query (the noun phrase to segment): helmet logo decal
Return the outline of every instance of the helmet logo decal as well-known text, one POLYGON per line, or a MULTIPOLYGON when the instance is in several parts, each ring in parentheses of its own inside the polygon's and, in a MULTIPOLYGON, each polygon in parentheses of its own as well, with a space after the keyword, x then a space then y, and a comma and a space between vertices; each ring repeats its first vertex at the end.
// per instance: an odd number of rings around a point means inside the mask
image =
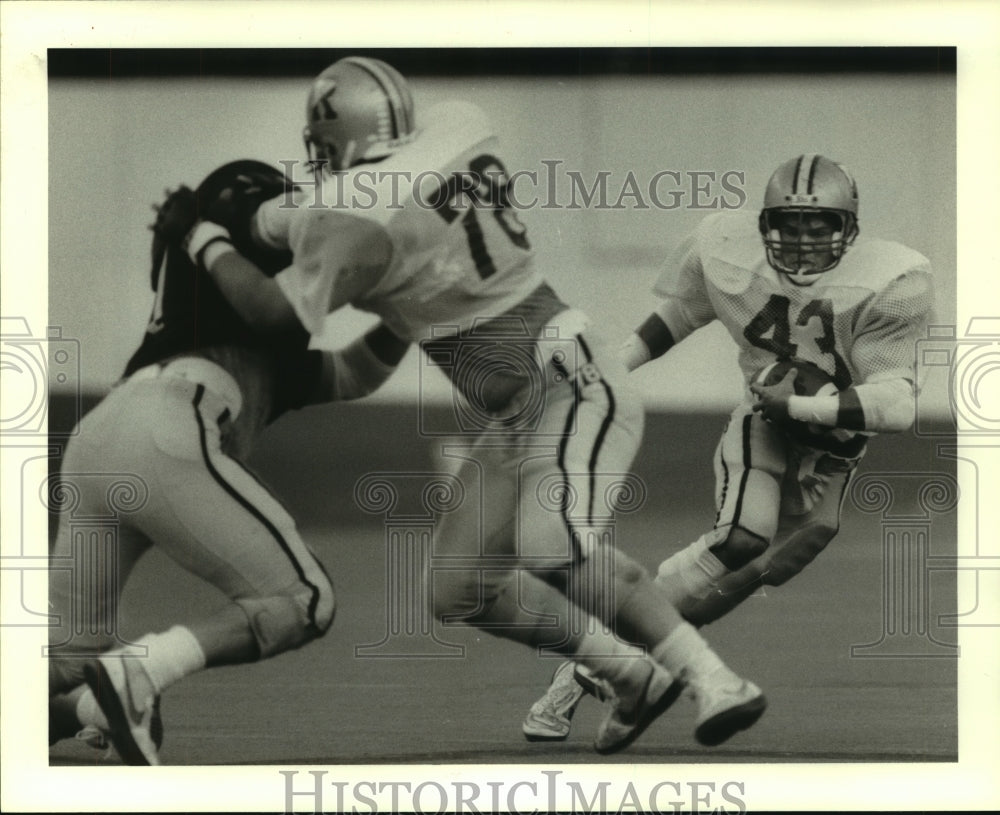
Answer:
POLYGON ((793 174, 792 193, 802 195, 799 191, 800 184, 804 185, 806 194, 812 194, 815 176, 820 156, 817 154, 803 154, 798 157, 793 174), (803 179, 804 164, 808 169, 803 179))
POLYGON ((415 138, 416 132, 412 126, 413 100, 404 78, 389 65, 373 58, 363 57, 345 57, 327 68, 314 81, 307 103, 307 125, 303 132, 307 153, 328 161, 327 169, 332 172, 346 170, 358 164, 381 161, 394 153, 399 147, 415 138))
POLYGON ((331 98, 337 88, 336 82, 331 82, 328 90, 318 98, 313 107, 313 115, 316 120, 332 120, 338 118, 338 115, 332 106, 331 98))
POLYGON ((390 92, 391 82, 388 78, 381 75, 372 64, 360 60, 351 60, 353 64, 367 73, 379 87, 384 97, 386 104, 385 113, 380 113, 380 131, 384 126, 381 118, 387 113, 390 126, 390 139, 397 139, 400 134, 399 125, 397 121, 397 107, 399 100, 390 92))

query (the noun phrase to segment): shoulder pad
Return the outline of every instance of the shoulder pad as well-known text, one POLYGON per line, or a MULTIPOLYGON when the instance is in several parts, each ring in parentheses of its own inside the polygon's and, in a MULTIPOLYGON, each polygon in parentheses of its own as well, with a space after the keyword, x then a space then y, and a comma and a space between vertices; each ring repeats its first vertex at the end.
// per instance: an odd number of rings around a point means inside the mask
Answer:
POLYGON ((735 294, 745 291, 764 264, 764 252, 761 238, 757 226, 756 216, 746 211, 717 213, 706 218, 699 227, 698 247, 706 279, 717 288, 728 293, 735 294))
POLYGON ((896 242, 875 239, 857 244, 849 249, 836 269, 824 276, 823 283, 844 286, 856 286, 878 293, 894 280, 907 273, 914 272, 931 275, 931 268, 929 260, 917 251, 896 242))

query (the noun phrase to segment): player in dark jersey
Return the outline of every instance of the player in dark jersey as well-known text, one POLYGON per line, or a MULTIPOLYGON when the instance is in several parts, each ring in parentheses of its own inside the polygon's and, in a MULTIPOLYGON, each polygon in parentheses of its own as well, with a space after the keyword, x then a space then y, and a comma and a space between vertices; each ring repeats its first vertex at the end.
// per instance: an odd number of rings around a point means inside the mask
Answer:
POLYGON ((50 743, 83 729, 94 744, 108 737, 126 764, 157 764, 162 730, 158 720, 158 698, 167 687, 192 672, 208 667, 250 662, 296 648, 324 634, 333 621, 335 602, 330 578, 300 536, 286 509, 242 463, 261 431, 283 413, 312 403, 365 396, 389 376, 409 346, 381 324, 337 353, 309 349, 309 337, 271 277, 288 260, 258 252, 254 258, 262 273, 232 289, 220 288, 205 271, 206 251, 228 251, 218 240, 192 257, 179 241, 219 196, 228 199, 230 250, 242 240, 239 221, 285 188, 285 176, 264 163, 240 160, 210 174, 195 193, 185 187, 167 197, 154 225, 152 283, 156 303, 141 344, 126 366, 124 379, 83 419, 67 447, 59 487, 73 493, 76 513, 108 517, 112 551, 103 550, 105 570, 80 568, 84 542, 75 539, 63 513, 52 557, 50 597, 59 624, 50 633, 50 743), (123 585, 141 554, 155 544, 188 570, 220 589, 231 599, 217 614, 127 643, 116 632, 116 609, 123 585), (125 509, 108 480, 94 474, 127 475, 135 488, 125 509))

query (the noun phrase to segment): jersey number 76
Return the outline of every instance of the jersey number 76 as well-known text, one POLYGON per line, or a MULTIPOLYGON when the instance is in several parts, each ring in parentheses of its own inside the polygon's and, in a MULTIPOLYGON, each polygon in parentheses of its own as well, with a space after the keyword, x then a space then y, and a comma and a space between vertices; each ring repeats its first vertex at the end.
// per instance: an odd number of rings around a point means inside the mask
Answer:
POLYGON ((509 205, 510 180, 502 163, 494 156, 484 153, 469 161, 469 172, 455 172, 441 185, 430 199, 436 212, 450 224, 460 217, 467 239, 471 256, 480 279, 487 279, 497 272, 496 266, 487 246, 484 228, 490 221, 481 222, 480 217, 492 218, 511 242, 521 250, 530 250, 525 228, 509 205))

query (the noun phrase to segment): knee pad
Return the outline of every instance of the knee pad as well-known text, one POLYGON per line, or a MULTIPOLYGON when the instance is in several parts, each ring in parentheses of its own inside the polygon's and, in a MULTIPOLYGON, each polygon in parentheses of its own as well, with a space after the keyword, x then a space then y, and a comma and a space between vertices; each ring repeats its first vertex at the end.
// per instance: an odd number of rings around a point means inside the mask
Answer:
POLYGON ((257 598, 242 598, 234 601, 242 608, 248 619, 262 659, 299 647, 325 634, 332 624, 334 616, 333 588, 328 585, 319 589, 324 596, 320 602, 314 604, 312 592, 257 598), (319 608, 325 609, 322 614, 316 614, 319 608))
POLYGON ((822 524, 813 524, 795 531, 768 557, 763 582, 768 585, 778 586, 797 574, 817 556, 837 534, 839 527, 822 524))
POLYGON ((728 531, 716 536, 716 540, 709 545, 708 551, 716 557, 729 571, 736 571, 762 555, 768 548, 770 542, 765 538, 738 526, 731 526, 728 531))

